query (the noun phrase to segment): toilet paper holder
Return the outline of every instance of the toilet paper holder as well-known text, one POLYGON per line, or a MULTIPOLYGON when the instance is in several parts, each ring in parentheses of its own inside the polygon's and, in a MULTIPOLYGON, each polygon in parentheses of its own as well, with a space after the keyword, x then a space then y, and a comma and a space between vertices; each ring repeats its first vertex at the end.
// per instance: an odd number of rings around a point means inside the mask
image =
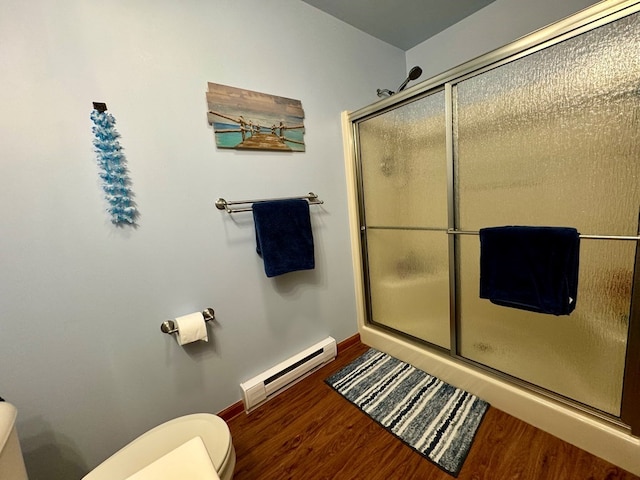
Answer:
MULTIPOLYGON (((170 334, 176 333, 179 331, 174 321, 172 320, 167 320, 162 323, 160 328, 163 333, 170 334)), ((215 313, 213 308, 206 308, 202 313, 205 322, 209 322, 215 318, 215 313)))

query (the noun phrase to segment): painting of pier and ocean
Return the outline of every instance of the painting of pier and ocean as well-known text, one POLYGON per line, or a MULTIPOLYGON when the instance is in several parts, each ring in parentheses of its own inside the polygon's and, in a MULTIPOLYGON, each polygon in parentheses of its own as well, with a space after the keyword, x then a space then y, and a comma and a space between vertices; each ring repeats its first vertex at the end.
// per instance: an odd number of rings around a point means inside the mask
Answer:
POLYGON ((218 148, 305 152, 304 135, 304 114, 301 101, 208 82, 208 91, 206 95, 208 108, 208 121, 213 127, 218 148))

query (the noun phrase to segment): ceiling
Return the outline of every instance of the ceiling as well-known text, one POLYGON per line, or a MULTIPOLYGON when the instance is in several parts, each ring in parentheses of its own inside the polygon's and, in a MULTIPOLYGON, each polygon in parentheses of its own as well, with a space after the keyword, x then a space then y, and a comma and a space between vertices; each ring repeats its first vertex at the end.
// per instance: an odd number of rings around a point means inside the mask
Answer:
POLYGON ((405 51, 424 41, 479 10, 495 0, 302 0, 305 2, 369 34, 405 51))

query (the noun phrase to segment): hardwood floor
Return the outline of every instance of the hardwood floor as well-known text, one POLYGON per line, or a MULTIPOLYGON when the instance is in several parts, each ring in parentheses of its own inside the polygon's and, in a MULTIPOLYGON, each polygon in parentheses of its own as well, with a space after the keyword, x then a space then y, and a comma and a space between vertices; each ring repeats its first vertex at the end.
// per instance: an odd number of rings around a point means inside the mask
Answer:
MULTIPOLYGON (((341 352, 337 359, 248 415, 243 413, 228 421, 237 455, 234 480, 278 479, 309 480, 321 479, 448 480, 452 477, 402 443, 325 384, 323 380, 366 351, 369 347, 358 343, 341 352)), ((640 478, 558 439, 491 406, 485 417, 459 476, 460 480, 497 480, 510 479, 529 480, 620 479, 631 480, 640 478)))

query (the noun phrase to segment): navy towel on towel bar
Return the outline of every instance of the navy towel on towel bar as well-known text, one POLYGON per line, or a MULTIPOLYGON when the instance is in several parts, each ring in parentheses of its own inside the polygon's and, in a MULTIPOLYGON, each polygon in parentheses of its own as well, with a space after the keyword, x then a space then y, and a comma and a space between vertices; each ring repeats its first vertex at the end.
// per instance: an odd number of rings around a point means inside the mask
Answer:
POLYGON ((272 277, 295 271, 313 269, 315 265, 314 256, 314 246, 309 211, 308 201, 295 199, 293 200, 282 200, 254 203, 252 207, 256 233, 257 253, 263 258, 266 277, 272 277))
POLYGON ((568 315, 575 309, 577 296, 580 238, 577 229, 568 227, 549 227, 506 226, 480 229, 480 297, 488 299, 494 304, 537 312, 558 315, 568 315))

